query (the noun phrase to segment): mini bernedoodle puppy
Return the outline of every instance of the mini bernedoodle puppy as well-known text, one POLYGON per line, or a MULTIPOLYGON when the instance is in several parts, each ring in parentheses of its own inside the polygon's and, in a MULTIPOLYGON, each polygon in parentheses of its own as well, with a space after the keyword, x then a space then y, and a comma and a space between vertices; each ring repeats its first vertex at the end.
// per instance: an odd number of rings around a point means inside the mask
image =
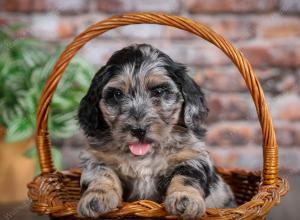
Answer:
POLYGON ((185 219, 192 219, 203 215, 207 207, 223 208, 235 206, 233 194, 229 187, 216 172, 208 153, 205 149, 203 139, 205 132, 204 122, 207 116, 208 112, 204 95, 198 85, 189 77, 185 66, 172 60, 169 56, 147 44, 135 44, 115 52, 105 65, 96 74, 86 95, 81 101, 78 115, 79 123, 88 138, 90 147, 81 154, 81 166, 82 174, 80 183, 82 195, 78 205, 78 212, 81 216, 95 218, 120 206, 122 201, 130 201, 146 199, 158 202, 164 202, 166 210, 173 215, 178 215, 185 219))

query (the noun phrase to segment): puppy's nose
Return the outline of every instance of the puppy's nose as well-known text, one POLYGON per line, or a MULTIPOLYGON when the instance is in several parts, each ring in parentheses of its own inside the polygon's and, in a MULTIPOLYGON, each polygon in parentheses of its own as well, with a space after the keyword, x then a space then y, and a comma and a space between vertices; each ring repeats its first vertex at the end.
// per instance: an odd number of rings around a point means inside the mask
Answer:
POLYGON ((140 140, 144 139, 146 132, 146 130, 141 128, 132 128, 131 131, 132 136, 134 136, 138 138, 140 140))

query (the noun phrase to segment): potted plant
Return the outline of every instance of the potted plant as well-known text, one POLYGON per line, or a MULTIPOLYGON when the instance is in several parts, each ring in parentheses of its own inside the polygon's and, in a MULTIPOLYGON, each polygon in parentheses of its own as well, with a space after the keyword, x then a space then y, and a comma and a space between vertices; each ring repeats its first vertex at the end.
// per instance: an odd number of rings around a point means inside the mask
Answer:
MULTIPOLYGON (((26 39, 22 38, 16 39, 12 38, 17 26, 6 26, 1 28, 0 35, 0 174, 0 202, 19 201, 26 199, 27 190, 26 185, 32 178, 34 174, 38 169, 36 165, 37 160, 33 138, 35 130, 36 112, 38 103, 43 86, 50 73, 61 50, 56 46, 31 39, 26 39)), ((78 129, 76 121, 76 114, 80 99, 89 86, 94 70, 86 61, 77 56, 70 64, 65 73, 57 89, 51 105, 51 110, 48 127, 53 139, 59 140, 72 136, 78 129)), ((53 151, 54 162, 57 168, 61 167, 61 155, 55 147, 53 151)))

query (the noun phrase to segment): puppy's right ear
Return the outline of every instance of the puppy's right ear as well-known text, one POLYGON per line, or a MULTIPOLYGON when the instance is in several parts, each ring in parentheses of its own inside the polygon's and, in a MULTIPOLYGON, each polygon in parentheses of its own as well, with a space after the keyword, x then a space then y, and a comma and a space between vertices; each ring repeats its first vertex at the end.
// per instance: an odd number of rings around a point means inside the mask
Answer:
POLYGON ((180 90, 184 100, 182 115, 183 117, 179 123, 184 122, 185 126, 192 130, 195 135, 200 139, 204 137, 206 129, 203 125, 208 115, 208 109, 204 94, 201 89, 196 83, 188 74, 185 66, 179 63, 169 60, 170 64, 165 66, 170 76, 174 81, 180 90))
POLYGON ((99 134, 108 129, 108 126, 104 119, 101 111, 99 105, 103 88, 109 80, 111 76, 107 70, 106 72, 106 67, 104 66, 96 73, 93 79, 90 87, 87 93, 83 98, 80 103, 78 114, 78 118, 79 124, 82 129, 87 136, 93 137, 99 134))

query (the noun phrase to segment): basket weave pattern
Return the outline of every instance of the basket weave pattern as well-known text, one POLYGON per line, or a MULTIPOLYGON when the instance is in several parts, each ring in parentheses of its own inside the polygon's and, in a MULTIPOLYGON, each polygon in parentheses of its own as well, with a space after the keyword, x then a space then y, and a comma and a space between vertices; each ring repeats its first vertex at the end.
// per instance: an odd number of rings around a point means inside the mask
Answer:
MULTIPOLYGON (((68 64, 78 51, 81 48, 90 40, 98 36, 111 29, 131 24, 156 24, 172 26, 192 33, 210 42, 220 49, 229 57, 239 70, 245 81, 254 102, 262 130, 263 142, 263 172, 249 172, 242 170, 227 170, 219 168, 219 172, 230 186, 233 190, 239 207, 230 209, 207 209, 206 215, 202 218, 209 219, 263 219, 271 208, 279 202, 281 196, 287 192, 288 188, 288 184, 286 180, 278 177, 278 148, 272 122, 265 99, 263 92, 251 66, 243 54, 222 37, 207 27, 195 21, 182 17, 157 13, 130 13, 118 16, 115 16, 90 26, 70 43, 57 61, 55 66, 45 85, 39 104, 37 118, 37 129, 36 140, 42 174, 38 176, 28 185, 29 189, 29 196, 32 200, 32 211, 42 214, 48 214, 54 217, 72 216, 76 218, 76 205, 80 197, 80 188, 79 184, 80 174, 79 170, 72 170, 65 172, 57 172, 53 165, 50 150, 51 145, 47 129, 49 107, 56 88, 68 64)), ((142 200, 131 203, 124 203, 122 207, 111 212, 105 215, 105 217, 125 217, 132 216, 177 218, 174 216, 169 216, 164 209, 163 204, 158 204, 150 201, 142 200)))

